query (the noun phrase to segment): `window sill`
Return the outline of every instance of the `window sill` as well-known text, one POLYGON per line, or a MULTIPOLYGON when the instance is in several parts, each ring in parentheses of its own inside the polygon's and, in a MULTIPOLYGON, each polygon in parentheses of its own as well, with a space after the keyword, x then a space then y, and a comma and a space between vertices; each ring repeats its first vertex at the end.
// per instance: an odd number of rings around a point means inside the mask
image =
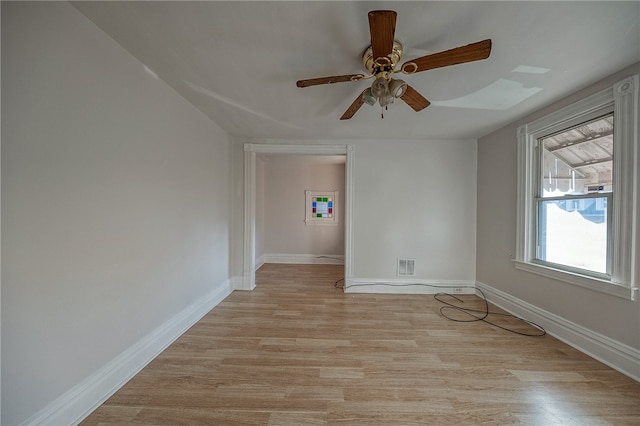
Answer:
POLYGON ((546 266, 518 260, 514 260, 514 264, 517 269, 525 271, 582 287, 590 289, 594 291, 611 295, 632 301, 635 300, 635 292, 637 289, 630 286, 619 284, 606 280, 579 274, 566 271, 546 266))
POLYGON ((310 226, 338 226, 340 222, 327 220, 328 221, 323 221, 317 220, 319 221, 311 220, 305 220, 305 225, 310 226))

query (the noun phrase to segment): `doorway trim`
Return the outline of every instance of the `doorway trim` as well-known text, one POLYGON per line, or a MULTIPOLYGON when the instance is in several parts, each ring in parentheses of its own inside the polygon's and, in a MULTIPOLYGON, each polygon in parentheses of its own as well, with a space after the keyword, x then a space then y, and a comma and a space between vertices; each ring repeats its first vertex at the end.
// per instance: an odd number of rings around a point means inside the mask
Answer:
POLYGON ((345 155, 345 204, 343 210, 345 229, 345 279, 352 276, 353 242, 353 229, 352 225, 353 211, 353 165, 355 149, 354 145, 297 145, 244 143, 244 231, 243 254, 243 273, 241 290, 253 290, 255 286, 255 243, 256 201, 256 155, 261 153, 278 154, 323 155, 345 155))

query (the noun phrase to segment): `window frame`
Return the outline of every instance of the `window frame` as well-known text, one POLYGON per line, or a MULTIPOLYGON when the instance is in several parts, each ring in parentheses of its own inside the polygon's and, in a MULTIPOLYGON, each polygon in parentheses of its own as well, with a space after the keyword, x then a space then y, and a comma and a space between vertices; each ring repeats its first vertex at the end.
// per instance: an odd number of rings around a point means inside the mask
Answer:
POLYGON ((638 173, 637 120, 638 86, 638 75, 634 75, 590 96, 519 127, 517 131, 518 170, 517 175, 517 232, 515 264, 516 268, 568 283, 635 301, 636 279, 637 222, 638 173), (611 201, 610 274, 587 273, 578 269, 536 260, 536 251, 538 216, 536 198, 538 194, 541 149, 537 147, 541 138, 574 126, 600 115, 609 110, 614 113, 614 123, 613 196, 611 201))

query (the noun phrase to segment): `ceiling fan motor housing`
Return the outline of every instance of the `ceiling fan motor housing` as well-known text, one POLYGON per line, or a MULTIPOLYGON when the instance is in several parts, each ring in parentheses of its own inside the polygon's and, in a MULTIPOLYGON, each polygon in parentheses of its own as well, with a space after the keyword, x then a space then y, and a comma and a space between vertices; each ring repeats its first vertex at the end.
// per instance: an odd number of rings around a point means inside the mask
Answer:
POLYGON ((386 57, 386 59, 382 58, 374 58, 372 48, 370 45, 364 52, 362 58, 362 62, 365 68, 370 74, 375 75, 381 72, 389 72, 393 71, 402 58, 403 50, 402 44, 396 40, 393 44, 393 48, 391 54, 386 57))

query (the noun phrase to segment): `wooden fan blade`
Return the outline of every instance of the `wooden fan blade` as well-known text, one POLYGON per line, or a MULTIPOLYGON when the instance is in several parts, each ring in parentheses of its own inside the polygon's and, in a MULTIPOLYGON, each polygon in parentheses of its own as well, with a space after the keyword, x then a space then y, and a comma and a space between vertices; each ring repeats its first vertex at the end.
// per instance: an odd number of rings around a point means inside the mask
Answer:
POLYGON ((459 47, 445 51, 421 57, 407 62, 402 65, 403 70, 407 67, 406 71, 409 73, 422 71, 464 63, 480 60, 488 58, 491 52, 492 41, 489 39, 459 47), (416 65, 415 71, 412 71, 412 63, 416 65))
POLYGON ((346 120, 352 118, 355 114, 361 107, 364 103, 363 96, 364 92, 368 89, 365 89, 362 93, 358 95, 358 96, 345 112, 340 118, 340 120, 346 120))
POLYGON ((401 97, 401 99, 417 112, 429 106, 431 103, 412 87, 408 85, 406 91, 401 97))
POLYGON ((358 81, 363 78, 364 78, 364 74, 353 74, 349 75, 344 75, 324 77, 311 79, 301 80, 297 81, 296 84, 297 87, 307 87, 316 85, 329 84, 340 82, 358 81))
POLYGON ((368 15, 370 31, 371 46, 374 60, 380 57, 385 57, 392 53, 395 33, 395 27, 397 14, 395 11, 387 10, 370 11, 368 15))

